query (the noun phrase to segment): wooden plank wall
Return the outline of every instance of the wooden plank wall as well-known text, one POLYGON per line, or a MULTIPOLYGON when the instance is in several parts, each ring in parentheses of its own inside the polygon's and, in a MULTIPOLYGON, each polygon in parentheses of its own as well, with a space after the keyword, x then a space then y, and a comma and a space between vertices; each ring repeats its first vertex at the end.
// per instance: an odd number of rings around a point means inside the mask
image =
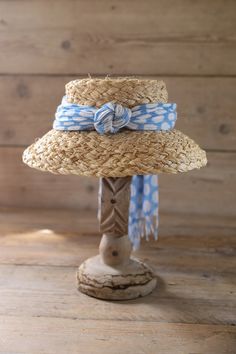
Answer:
POLYGON ((0 141, 0 207, 66 208, 95 210, 97 206, 97 179, 69 176, 56 176, 32 170, 22 164, 21 155, 24 148, 48 130, 51 126, 55 109, 64 93, 64 85, 67 81, 90 74, 98 76, 111 75, 134 75, 164 79, 167 84, 170 100, 178 103, 179 118, 177 127, 198 141, 208 152, 209 164, 207 168, 187 174, 175 176, 161 176, 161 211, 177 213, 182 217, 191 214, 215 217, 219 225, 221 218, 227 217, 234 218, 236 206, 235 198, 236 172, 235 168, 236 158, 236 99, 235 95, 236 81, 236 2, 232 0, 178 0, 135 0, 0 0, 0 106, 1 118, 0 141))

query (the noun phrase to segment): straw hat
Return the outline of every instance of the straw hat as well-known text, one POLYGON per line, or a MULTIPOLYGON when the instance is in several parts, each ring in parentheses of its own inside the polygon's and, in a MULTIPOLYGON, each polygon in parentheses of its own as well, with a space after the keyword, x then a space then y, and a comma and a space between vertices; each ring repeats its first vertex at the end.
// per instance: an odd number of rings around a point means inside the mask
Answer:
MULTIPOLYGON (((167 131, 132 131, 124 129, 116 134, 100 134, 95 131, 61 131, 52 129, 24 151, 23 160, 26 164, 33 168, 58 174, 71 174, 102 177, 120 177, 136 175, 157 174, 163 172, 172 173, 183 172, 202 167, 207 164, 206 153, 194 141, 181 132, 175 129, 167 131)), ((167 103, 168 94, 164 82, 155 80, 142 80, 130 78, 104 79, 88 79, 70 81, 66 86, 67 100, 71 103, 83 105, 100 107, 104 104, 111 101, 118 103, 126 107, 131 108, 137 105, 148 103, 167 103)))

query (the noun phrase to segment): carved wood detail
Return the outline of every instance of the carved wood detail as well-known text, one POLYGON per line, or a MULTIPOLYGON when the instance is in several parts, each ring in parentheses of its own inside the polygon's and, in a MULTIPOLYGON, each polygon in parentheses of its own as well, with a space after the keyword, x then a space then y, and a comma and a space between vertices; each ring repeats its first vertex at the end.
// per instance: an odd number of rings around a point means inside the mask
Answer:
POLYGON ((109 177, 109 178, 100 178, 99 199, 98 218, 100 222, 100 231, 104 234, 119 237, 128 234, 128 217, 129 211, 130 189, 131 177, 124 177, 114 178, 109 177))

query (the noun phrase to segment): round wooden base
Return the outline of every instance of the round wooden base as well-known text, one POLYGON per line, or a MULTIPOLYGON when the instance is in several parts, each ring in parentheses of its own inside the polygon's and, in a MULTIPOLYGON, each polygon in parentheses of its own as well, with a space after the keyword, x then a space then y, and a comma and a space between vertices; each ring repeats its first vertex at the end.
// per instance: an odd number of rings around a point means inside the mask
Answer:
POLYGON ((150 293, 156 286, 157 281, 151 269, 144 263, 132 257, 127 264, 110 267, 104 263, 99 255, 88 259, 80 266, 77 273, 78 289, 82 292, 90 296, 107 300, 125 300, 132 299, 144 296, 150 293))

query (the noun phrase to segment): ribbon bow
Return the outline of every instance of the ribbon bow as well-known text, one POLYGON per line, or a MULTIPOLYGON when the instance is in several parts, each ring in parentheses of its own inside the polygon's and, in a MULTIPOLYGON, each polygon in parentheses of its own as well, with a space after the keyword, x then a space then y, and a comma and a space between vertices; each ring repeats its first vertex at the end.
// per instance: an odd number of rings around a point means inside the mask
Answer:
POLYGON ((112 102, 108 102, 95 112, 94 117, 94 126, 97 132, 101 134, 108 133, 116 133, 122 128, 126 126, 127 126, 130 121, 130 120, 132 113, 130 109, 119 104, 116 104, 112 102))

